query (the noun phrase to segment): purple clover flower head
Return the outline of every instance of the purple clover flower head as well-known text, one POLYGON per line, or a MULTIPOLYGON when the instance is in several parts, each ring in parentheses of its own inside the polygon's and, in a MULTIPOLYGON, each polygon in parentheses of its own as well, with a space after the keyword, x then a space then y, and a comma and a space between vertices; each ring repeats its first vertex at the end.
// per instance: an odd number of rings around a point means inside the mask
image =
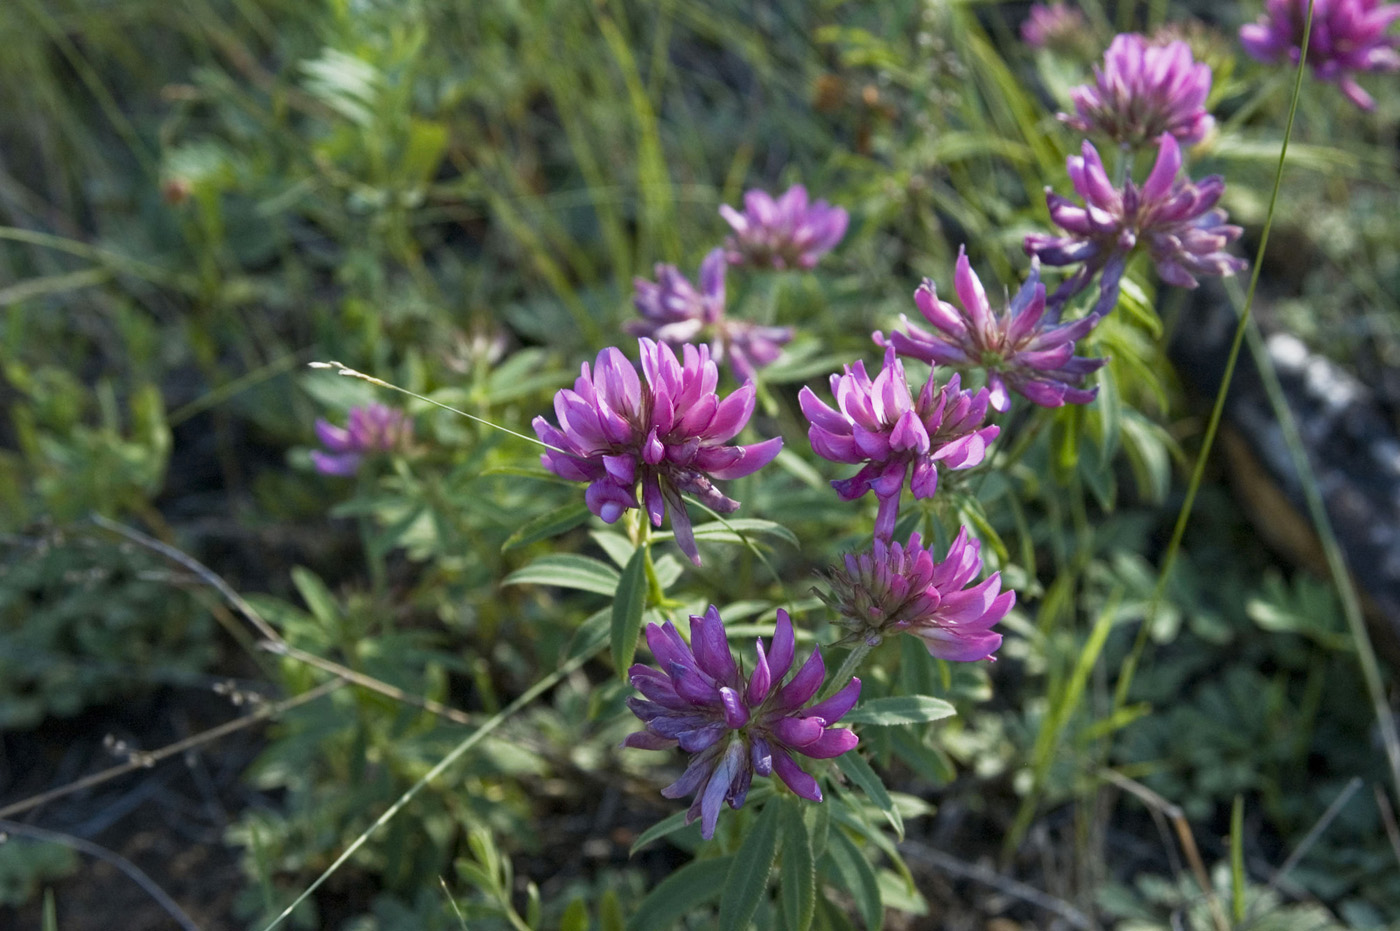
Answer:
POLYGON ((961 247, 953 281, 963 309, 938 299, 934 283, 927 278, 915 294, 915 302, 924 318, 937 329, 931 333, 901 318, 908 333, 894 331, 887 341, 881 332, 875 333, 876 344, 892 346, 898 354, 919 358, 934 365, 985 369, 991 408, 1003 413, 1010 408, 1009 387, 1042 407, 1057 407, 1067 403, 1089 403, 1098 390, 1080 388, 1084 378, 1107 361, 1074 356, 1075 343, 1095 327, 1100 318, 1096 313, 1069 323, 1059 323, 1058 312, 1047 313, 1045 290, 1039 279, 1038 261, 1033 258, 1030 276, 1000 316, 992 312, 985 290, 961 247))
POLYGON ((756 268, 793 269, 811 269, 822 255, 834 248, 844 235, 849 219, 847 212, 822 200, 809 204, 807 190, 796 184, 776 200, 762 190, 750 190, 744 195, 745 208, 743 214, 728 205, 720 205, 719 212, 735 233, 726 240, 724 247, 728 261, 735 265, 747 265, 756 268))
POLYGON ((1031 48, 1058 51, 1073 51, 1078 49, 1090 26, 1081 10, 1061 2, 1055 2, 1048 5, 1036 3, 1031 6, 1027 19, 1022 22, 1020 32, 1023 41, 1031 48))
POLYGON ((872 551, 857 556, 845 555, 844 568, 834 567, 824 574, 831 593, 818 595, 843 617, 843 623, 865 642, 877 643, 888 633, 906 631, 922 639, 930 654, 943 660, 966 661, 992 659, 1004 638, 991 630, 1015 604, 1014 590, 1000 591, 1000 573, 994 573, 981 583, 971 584, 981 572, 980 542, 970 539, 964 526, 942 562, 935 562, 931 551, 923 547, 920 534, 914 533, 906 546, 876 538, 872 551))
POLYGON ((1059 114, 1060 119, 1078 131, 1102 133, 1126 149, 1138 149, 1158 139, 1162 133, 1170 133, 1184 145, 1195 144, 1205 137, 1215 123, 1204 107, 1213 79, 1209 65, 1195 62, 1189 45, 1182 40, 1156 46, 1139 34, 1120 34, 1113 39, 1106 53, 1102 67, 1094 66, 1095 85, 1079 85, 1070 91, 1076 114, 1059 114))
POLYGON ((350 476, 357 472, 367 454, 391 452, 405 448, 412 439, 412 423, 402 411, 377 403, 365 406, 350 408, 347 426, 342 428, 322 419, 315 421, 315 431, 325 450, 314 450, 310 455, 316 469, 325 475, 350 476))
MULTIPOLYGON (((1374 109, 1375 100, 1357 84, 1353 76, 1362 72, 1391 72, 1400 70, 1399 37, 1386 33, 1390 24, 1400 17, 1400 4, 1386 4, 1378 0, 1315 0, 1307 60, 1318 80, 1336 84, 1355 105, 1366 110, 1374 109)), ((1262 62, 1274 62, 1286 58, 1296 65, 1300 57, 1309 0, 1267 0, 1265 15, 1255 23, 1243 26, 1238 34, 1247 54, 1262 62)))
POLYGON ((719 374, 706 346, 683 345, 681 360, 669 346, 643 337, 639 342, 644 384, 630 361, 616 347, 601 350, 592 369, 585 363, 573 389, 562 389, 554 396, 558 427, 537 416, 532 424, 539 439, 549 447, 541 457, 543 466, 562 478, 590 483, 585 497, 590 511, 611 524, 629 508, 643 507, 654 526, 660 527, 669 508, 676 543, 697 566, 700 561, 682 494, 692 494, 713 511, 726 514, 736 511, 740 504, 718 492, 712 481, 744 477, 770 462, 782 447, 781 437, 746 446, 726 443, 744 429, 754 409, 755 387, 749 381, 722 401, 715 392, 719 374))
POLYGON ((716 248, 707 255, 700 268, 700 287, 699 291, 673 265, 661 264, 656 265, 657 282, 636 278, 634 303, 642 319, 629 322, 624 328, 634 336, 645 336, 677 348, 688 342, 707 342, 715 363, 728 363, 738 381, 754 379, 756 370, 772 363, 781 355, 781 347, 792 339, 792 328, 768 326, 728 319, 725 315, 725 285, 726 261, 724 248, 716 248))
POLYGON ((941 389, 932 373, 915 401, 893 347, 887 347, 882 369, 872 381, 861 361, 845 368, 845 375, 832 375, 830 382, 838 410, 830 407, 805 386, 798 395, 801 409, 811 423, 808 435, 816 454, 830 461, 865 465, 854 477, 831 482, 841 500, 852 501, 873 490, 879 501, 874 536, 887 540, 893 536, 900 498, 907 477, 915 499, 929 498, 936 492, 939 465, 952 470, 970 469, 983 461, 988 444, 1000 433, 997 426, 984 426, 988 403, 988 390, 963 391, 956 373, 941 389))
POLYGON ((1081 266, 1052 296, 1049 303, 1059 308, 1072 296, 1085 288, 1096 274, 1103 272, 1095 314, 1106 314, 1116 305, 1119 285, 1129 254, 1143 244, 1162 279, 1172 285, 1195 288, 1199 276, 1231 276, 1246 267, 1246 262, 1223 251, 1243 231, 1227 222, 1226 212, 1215 208, 1225 188, 1221 176, 1210 176, 1197 183, 1177 178, 1182 162, 1180 148, 1171 133, 1160 136, 1158 156, 1145 183, 1140 188, 1128 179, 1121 190, 1112 185, 1097 150, 1086 140, 1080 156, 1067 159, 1070 180, 1084 203, 1082 207, 1046 188, 1050 216, 1068 235, 1030 234, 1024 239, 1025 252, 1052 266, 1081 266))
POLYGON ((712 839, 722 802, 735 809, 742 806, 754 775, 767 776, 775 774, 797 795, 819 803, 823 798, 816 779, 797 765, 795 754, 814 759, 832 759, 856 747, 858 737, 850 730, 831 726, 852 708, 862 685, 856 677, 828 699, 804 708, 820 689, 827 675, 819 651, 815 651, 786 684, 782 684, 794 661, 795 640, 788 612, 778 609, 774 636, 767 651, 759 640, 752 672, 746 679, 732 657, 724 624, 713 605, 704 616, 691 616, 691 642, 689 646, 671 623, 647 626, 646 639, 660 669, 638 663, 629 669, 630 682, 645 697, 628 699, 628 706, 646 727, 626 737, 626 747, 661 750, 678 747, 692 756, 688 767, 677 781, 661 791, 667 799, 696 793, 686 823, 701 819, 703 838, 712 839))

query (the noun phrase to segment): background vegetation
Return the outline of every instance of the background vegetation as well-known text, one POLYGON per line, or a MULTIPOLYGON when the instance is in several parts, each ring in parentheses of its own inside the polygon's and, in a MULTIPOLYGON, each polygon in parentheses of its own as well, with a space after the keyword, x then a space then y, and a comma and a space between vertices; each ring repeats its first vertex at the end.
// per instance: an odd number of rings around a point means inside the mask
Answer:
MULTIPOLYGON (((1066 188, 1064 160, 1079 139, 1054 118, 1117 29, 1175 25, 1216 72, 1211 107, 1223 129, 1193 157, 1192 175, 1221 172, 1251 260, 1269 208, 1292 77, 1243 58, 1233 36, 1255 5, 1090 4, 1083 53, 1027 50, 1016 33, 1025 5, 969 2, 777 3, 188 0, 16 0, 0 5, 0 361, 7 418, 0 425, 0 818, 0 913, 20 926, 107 927, 118 901, 134 927, 169 927, 172 913, 125 868, 170 891, 196 927, 265 927, 353 845, 350 859, 291 915, 291 926, 357 929, 711 927, 707 901, 666 914, 648 894, 683 866, 735 855, 757 815, 725 813, 717 846, 701 848, 696 827, 637 844, 677 807, 656 794, 676 761, 618 748, 635 723, 606 647, 609 605, 633 544, 582 509, 580 489, 544 473, 533 445, 480 421, 522 432, 602 346, 628 346, 632 279, 668 261, 690 276, 725 232, 717 206, 798 182, 853 215, 845 241, 812 272, 730 278, 730 303, 799 332, 761 387, 762 435, 784 435, 787 449, 763 474, 731 484, 751 524, 702 534, 703 568, 659 558, 666 617, 718 604, 733 633, 768 636, 774 606, 794 607, 814 643, 835 640, 812 574, 864 543, 872 508, 837 502, 807 444, 795 394, 855 359, 876 360, 868 333, 894 325, 924 275, 946 283, 963 242, 995 298, 1024 277, 1023 235, 1046 226, 1043 186, 1066 188), (313 421, 373 401, 403 405, 415 421, 413 446, 342 480, 312 469, 313 421), (6 807, 111 765, 136 771, 21 813, 6 807), (482 420, 306 366, 330 358, 482 420), (229 720, 258 725, 158 761, 142 755, 229 720), (470 746, 401 805, 407 791, 470 738, 470 746)), ((1400 844, 1376 706, 1332 580, 1262 550, 1219 465, 1210 465, 1173 570, 1163 563, 1206 422, 1166 356, 1166 336, 1218 305, 1243 305, 1243 286, 1159 293, 1137 266, 1089 349, 1110 359, 1096 404, 1006 426, 1007 457, 909 514, 900 531, 973 529, 1019 599, 998 664, 946 665, 894 640, 871 658, 867 695, 906 691, 950 701, 956 717, 861 730, 874 784, 848 773, 846 814, 805 815, 824 847, 815 926, 1022 927, 1381 928, 1400 912, 1400 844)), ((1400 97, 1379 91, 1376 113, 1357 112, 1326 85, 1305 82, 1258 295, 1264 319, 1384 387, 1400 352, 1396 138, 1400 97)), ((775 927, 778 896, 759 904, 758 927, 775 927)))

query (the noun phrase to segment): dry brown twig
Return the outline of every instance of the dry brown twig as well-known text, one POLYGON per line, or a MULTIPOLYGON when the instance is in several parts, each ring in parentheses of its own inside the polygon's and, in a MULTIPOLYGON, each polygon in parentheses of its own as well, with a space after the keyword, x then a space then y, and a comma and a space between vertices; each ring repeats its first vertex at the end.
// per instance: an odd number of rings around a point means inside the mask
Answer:
POLYGON ((1181 808, 1145 786, 1105 766, 1099 770, 1099 775, 1107 781, 1137 798, 1154 811, 1158 812, 1170 821, 1178 842, 1194 876, 1204 895, 1214 923, 1218 931, 1230 931, 1230 923, 1216 893, 1195 841, 1194 836, 1181 808))

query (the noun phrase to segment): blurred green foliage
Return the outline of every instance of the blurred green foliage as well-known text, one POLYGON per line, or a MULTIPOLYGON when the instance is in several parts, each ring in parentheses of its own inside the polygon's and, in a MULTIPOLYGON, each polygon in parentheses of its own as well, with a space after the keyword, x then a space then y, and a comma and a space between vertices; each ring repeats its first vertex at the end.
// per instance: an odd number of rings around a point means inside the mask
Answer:
MULTIPOLYGON (((727 812, 718 848, 701 853, 696 830, 667 826, 665 853, 624 853, 642 825, 633 810, 611 835, 594 810, 654 796, 663 763, 621 751, 627 690, 604 658, 608 609, 636 543, 581 511, 578 491, 544 472, 529 444, 429 404, 444 404, 519 432, 631 316, 630 281, 666 261, 689 273, 725 233, 716 206, 797 182, 853 213, 847 240, 813 272, 729 277, 730 304, 755 319, 799 328, 786 358, 763 375, 758 429, 788 445, 765 475, 733 483, 750 523, 699 532, 704 567, 690 571, 660 544, 645 621, 719 607, 737 638, 770 634, 774 608, 792 609, 813 644, 836 639, 810 592, 816 570, 865 543, 873 502, 839 503, 826 484, 837 472, 807 454, 795 391, 872 352, 869 331, 893 327, 923 275, 944 284, 963 242, 996 299, 1024 277, 1021 237, 1046 225, 1044 186, 1064 189, 1073 136, 1053 118, 1113 31, 1096 3, 1083 58, 1028 52, 1013 38, 1020 7, 982 3, 387 2, 17 0, 0 6, 0 35, 17 36, 0 65, 0 307, 4 307, 0 529, 10 533, 0 574, 0 725, 28 728, 154 682, 195 681, 219 651, 202 599, 153 556, 81 533, 49 530, 95 513, 141 522, 172 545, 236 539, 250 601, 288 644, 482 723, 586 646, 598 656, 509 720, 402 809, 347 865, 372 893, 346 929, 616 927, 691 900, 694 927, 736 905, 720 896, 729 863, 767 860, 785 895, 754 903, 759 927, 876 925, 884 904, 916 914, 928 907, 891 840, 932 812, 928 796, 977 813, 1015 848, 1038 817, 1071 808, 1079 824, 1138 810, 1103 803, 1105 767, 1179 806, 1209 836, 1236 795, 1254 812, 1251 870, 1294 849, 1351 776, 1384 782, 1346 632, 1329 588, 1270 568, 1213 494, 1153 617, 1158 560, 1199 428, 1185 417, 1161 338, 1192 311, 1157 294, 1145 262, 1130 267, 1121 304, 1083 349, 1108 358, 1096 404, 1008 422, 992 469, 946 475, 939 498, 907 507, 898 532, 946 542, 967 525, 1020 599, 997 667, 938 663, 908 637, 881 645, 864 667, 867 702, 911 693, 949 703, 956 717, 861 725, 862 762, 843 767, 837 804, 727 812), (313 474, 311 421, 388 394, 300 364, 333 358, 414 391, 415 447, 342 481, 313 474), (1147 658, 1124 702, 1113 691, 1145 620, 1147 658), (561 862, 576 868, 553 877, 521 867, 561 862)), ((245 855, 242 919, 266 923, 466 735, 462 724, 376 691, 348 688, 285 715, 247 778, 275 804, 242 812, 227 834, 245 855)), ((1283 295, 1276 317, 1336 356, 1395 361, 1396 219, 1375 193, 1394 189, 1395 98, 1372 123, 1317 93, 1305 98, 1267 285, 1283 295)), ((1234 61, 1228 21, 1185 29, 1217 74, 1212 102, 1225 130, 1198 149, 1191 171, 1226 173, 1231 216, 1255 229, 1263 218, 1286 100, 1255 65, 1234 61)), ((1374 810, 1357 801, 1309 851, 1292 876, 1358 928, 1377 924, 1400 903, 1392 855, 1374 810)), ((1183 872, 1074 890, 1124 927, 1209 926, 1201 892, 1183 872)), ((1324 910, 1250 887, 1259 927, 1326 927, 1324 910)), ((252 649, 272 691, 299 694, 327 678, 323 668, 252 649)), ((1103 851, 1067 841, 1076 877, 1112 872, 1103 851)), ((312 899, 293 920, 321 928, 326 901, 312 899)))
POLYGON ((159 685, 205 683, 202 673, 216 657, 212 620, 194 596, 185 593, 165 565, 148 553, 89 534, 54 532, 41 537, 6 540, 0 553, 0 729, 28 729, 54 717, 71 717, 89 707, 159 685))

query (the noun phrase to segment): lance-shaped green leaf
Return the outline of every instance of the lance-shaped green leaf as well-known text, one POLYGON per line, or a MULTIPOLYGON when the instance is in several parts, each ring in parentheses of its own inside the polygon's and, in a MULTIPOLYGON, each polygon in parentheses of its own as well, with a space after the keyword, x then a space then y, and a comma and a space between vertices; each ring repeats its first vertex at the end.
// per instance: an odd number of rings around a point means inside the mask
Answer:
POLYGON ((652 842, 687 827, 686 816, 688 811, 682 810, 671 815, 644 831, 634 842, 629 851, 629 857, 634 856, 642 848, 652 842))
POLYGON ((879 776, 870 766, 866 760, 857 753, 853 751, 841 755, 836 761, 842 772, 852 781, 857 784, 871 801, 880 808, 902 842, 904 838, 904 828, 902 816, 879 776))
POLYGON ((723 891, 725 878, 735 857, 730 855, 711 859, 691 861, 658 884, 640 905, 627 926, 628 931, 660 931, 668 928, 700 906, 712 900, 723 891))
POLYGON ((696 526, 693 531, 695 538, 699 539, 740 544, 746 542, 746 538, 761 536, 770 536, 787 542, 795 548, 799 546, 797 538, 793 532, 783 525, 767 520, 751 518, 734 518, 696 526))
POLYGON ((562 534, 584 523, 590 517, 590 511, 584 502, 576 501, 532 519, 516 530, 502 545, 502 551, 507 551, 562 534))
POLYGON ((611 647, 614 664, 619 674, 625 677, 634 657, 647 595, 646 563, 649 551, 647 546, 643 545, 636 548, 618 580, 612 610, 611 647))
POLYGON ((945 700, 923 695, 901 695, 867 700, 843 717, 843 724, 859 723, 879 726, 926 723, 943 719, 956 713, 954 706, 945 700))
POLYGON ((779 902, 784 920, 784 927, 790 931, 808 931, 814 916, 816 891, 815 876, 815 863, 811 839, 803 815, 803 804, 795 798, 783 798, 779 821, 782 848, 779 878, 779 902))
POLYGON ((542 557, 523 568, 512 573, 503 581, 502 585, 536 584, 594 592, 612 596, 618 588, 619 573, 601 561, 588 557, 570 554, 557 554, 542 557))
POLYGON ((767 889, 767 884, 777 850, 779 805, 771 803, 765 806, 749 830, 739 851, 735 854, 724 883, 724 892, 720 907, 719 927, 729 929, 743 929, 747 927, 767 889))
POLYGON ((849 837, 842 830, 832 830, 825 860, 834 868, 837 876, 855 901, 857 908, 868 931, 879 931, 883 923, 883 906, 876 875, 866 857, 849 837))

